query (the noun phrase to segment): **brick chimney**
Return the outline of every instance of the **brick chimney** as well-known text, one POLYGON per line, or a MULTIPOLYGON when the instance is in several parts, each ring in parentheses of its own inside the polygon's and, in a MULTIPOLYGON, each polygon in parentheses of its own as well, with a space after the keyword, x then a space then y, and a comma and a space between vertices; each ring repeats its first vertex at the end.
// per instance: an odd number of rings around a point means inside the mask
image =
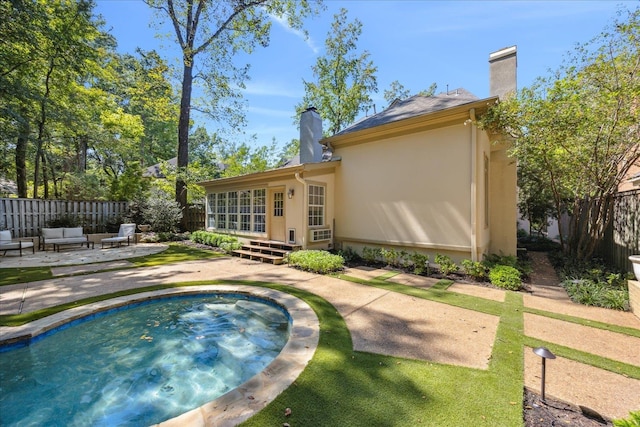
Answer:
POLYGON ((300 164, 309 163, 321 162, 323 149, 319 142, 322 137, 322 119, 314 107, 310 107, 301 114, 300 123, 300 164))
POLYGON ((510 93, 515 93, 517 89, 517 46, 512 46, 500 50, 490 54, 489 59, 490 88, 489 93, 490 96, 497 96, 502 99, 510 93))

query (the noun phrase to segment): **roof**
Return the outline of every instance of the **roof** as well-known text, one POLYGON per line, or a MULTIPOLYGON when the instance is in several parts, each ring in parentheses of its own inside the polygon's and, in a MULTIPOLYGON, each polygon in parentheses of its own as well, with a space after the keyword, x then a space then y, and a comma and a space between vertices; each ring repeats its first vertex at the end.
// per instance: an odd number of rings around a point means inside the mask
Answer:
POLYGON ((381 112, 372 116, 367 117, 341 131, 333 136, 341 135, 379 126, 394 122, 419 116, 474 102, 480 99, 463 88, 459 88, 431 96, 416 95, 401 101, 394 101, 388 108, 381 112))

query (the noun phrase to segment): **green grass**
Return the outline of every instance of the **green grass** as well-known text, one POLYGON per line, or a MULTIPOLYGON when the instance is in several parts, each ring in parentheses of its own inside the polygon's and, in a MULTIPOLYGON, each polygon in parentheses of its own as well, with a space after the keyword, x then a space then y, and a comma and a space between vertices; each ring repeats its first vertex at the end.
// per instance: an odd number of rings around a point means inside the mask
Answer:
MULTIPOLYGON (((522 404, 524 347, 547 346, 557 355, 635 378, 640 380, 640 367, 635 366, 524 336, 524 311, 636 336, 637 330, 525 308, 521 293, 506 291, 504 303, 446 291, 452 282, 445 279, 427 290, 385 281, 395 274, 388 273, 381 277, 368 281, 342 275, 341 279, 437 302, 499 316, 499 321, 488 370, 483 370, 353 351, 350 334, 343 319, 334 306, 319 296, 297 288, 271 283, 224 280, 179 283, 146 287, 91 298, 19 316, 0 316, 0 325, 21 324, 65 309, 118 296, 166 288, 207 284, 236 284, 268 287, 291 294, 306 301, 320 318, 320 341, 314 357, 296 381, 264 409, 241 425, 248 426, 282 425, 345 426, 429 426, 456 425, 491 426, 500 425, 513 426, 522 425, 522 404), (291 417, 284 417, 284 408, 292 408, 291 417)), ((206 257, 197 250, 175 245, 170 252, 138 259, 136 265, 152 265, 206 257)))
POLYGON ((26 267, 22 268, 0 268, 0 286, 31 282, 49 279, 52 277, 51 270, 49 267, 26 267))

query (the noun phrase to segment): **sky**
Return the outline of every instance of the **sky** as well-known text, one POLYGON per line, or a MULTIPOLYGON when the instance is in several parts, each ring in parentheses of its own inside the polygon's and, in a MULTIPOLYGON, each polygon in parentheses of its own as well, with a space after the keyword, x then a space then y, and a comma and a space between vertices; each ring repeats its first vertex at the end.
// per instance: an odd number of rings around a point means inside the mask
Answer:
MULTIPOLYGON (((489 97, 488 54, 506 47, 517 45, 518 65, 517 72, 518 88, 530 86, 537 77, 550 75, 550 70, 556 70, 576 45, 587 42, 599 34, 613 21, 620 6, 636 9, 638 1, 443 1, 325 0, 326 9, 318 16, 307 19, 305 23, 309 38, 274 21, 269 46, 237 57, 238 62, 250 64, 250 77, 245 90, 247 125, 236 141, 262 145, 270 144, 274 138, 280 146, 300 136, 293 119, 296 104, 300 103, 304 95, 303 80, 314 81, 312 68, 318 57, 324 55, 324 43, 335 15, 342 7, 348 10, 349 22, 358 19, 362 24, 362 33, 358 41, 358 50, 370 52, 370 58, 377 67, 378 93, 371 94, 378 112, 385 108, 384 92, 395 79, 414 94, 436 83, 438 92, 461 87, 481 98, 489 97), (250 135, 256 135, 254 143, 250 135)), ((134 53, 137 46, 146 50, 156 49, 168 63, 179 66, 180 53, 169 26, 159 27, 151 10, 140 0, 97 0, 96 14, 100 14, 106 22, 105 29, 116 38, 120 53, 134 53)), ((196 114, 194 118, 196 125, 203 125, 212 133, 222 124, 209 122, 196 114)))

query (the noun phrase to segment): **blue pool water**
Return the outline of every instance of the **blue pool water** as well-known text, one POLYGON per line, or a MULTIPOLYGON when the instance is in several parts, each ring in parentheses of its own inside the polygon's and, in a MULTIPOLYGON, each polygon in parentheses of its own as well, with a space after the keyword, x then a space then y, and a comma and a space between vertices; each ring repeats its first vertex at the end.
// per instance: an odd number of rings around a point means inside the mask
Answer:
POLYGON ((156 300, 134 307, 110 313, 59 331, 28 346, 0 352, 0 426, 140 426, 154 424, 191 410, 226 393, 262 370, 277 356, 289 338, 289 318, 282 308, 262 300, 235 295, 213 295, 156 300))

